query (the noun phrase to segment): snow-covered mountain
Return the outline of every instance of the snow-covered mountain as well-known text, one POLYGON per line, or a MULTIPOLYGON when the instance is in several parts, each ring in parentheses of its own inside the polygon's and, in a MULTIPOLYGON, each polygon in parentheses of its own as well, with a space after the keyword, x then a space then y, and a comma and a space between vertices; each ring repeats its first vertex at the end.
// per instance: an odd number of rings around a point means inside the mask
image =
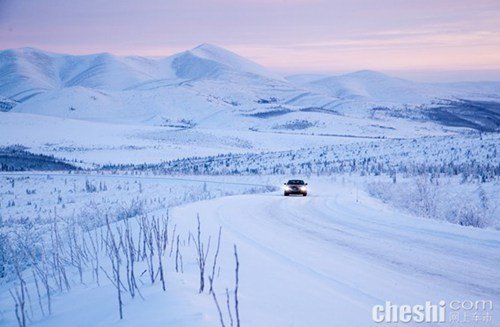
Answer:
POLYGON ((281 76, 273 73, 261 66, 236 54, 222 48, 208 44, 203 44, 195 48, 166 59, 171 62, 171 66, 174 70, 177 77, 189 79, 218 78, 226 74, 246 74, 278 80, 284 80, 281 76))
POLYGON ((239 120, 251 119, 252 115, 276 111, 287 112, 300 109, 303 105, 312 106, 320 96, 322 102, 332 101, 331 97, 311 94, 280 76, 255 63, 217 46, 204 44, 195 48, 166 58, 154 59, 138 57, 121 57, 105 54, 78 56, 49 53, 30 48, 0 51, 0 96, 20 104, 12 107, 11 111, 108 122, 160 124, 184 121, 204 122, 217 127, 226 124, 240 125, 239 120), (294 99, 300 99, 299 107, 294 105, 294 99), (235 121, 234 114, 241 118, 235 121))
POLYGON ((386 75, 378 72, 365 70, 338 76, 333 76, 310 80, 303 85, 322 93, 327 94, 343 99, 353 100, 376 101, 411 103, 421 103, 433 98, 441 96, 442 94, 429 86, 386 75))
POLYGON ((313 75, 295 75, 288 77, 288 80, 307 88, 325 94, 348 100, 358 100, 368 102, 380 102, 395 103, 418 104, 428 103, 434 100, 439 99, 470 98, 475 97, 484 99, 488 98, 500 100, 500 82, 472 82, 450 83, 424 83, 411 81, 387 75, 379 72, 366 70, 356 72, 335 76, 313 75))
POLYGON ((500 124, 500 82, 470 82, 448 83, 421 83, 390 76, 379 72, 365 70, 337 76, 305 75, 296 75, 286 78, 291 82, 321 94, 337 98, 337 101, 325 106, 325 109, 335 109, 346 115, 357 115, 375 117, 380 114, 409 119, 429 119, 448 126, 460 126, 492 131, 498 131, 500 124))
POLYGON ((195 48, 166 58, 156 59, 135 56, 121 57, 106 53, 91 55, 67 55, 51 53, 32 48, 25 48, 0 51, 0 93, 5 96, 20 101, 24 100, 23 95, 28 95, 45 91, 77 86, 106 90, 121 90, 133 88, 147 82, 151 82, 159 80, 187 80, 218 79, 232 74, 274 79, 286 83, 282 77, 246 59, 224 49, 208 44, 204 44, 195 48))
POLYGON ((77 56, 54 54, 31 48, 0 51, 0 70, 1 76, 0 91, 3 95, 22 102, 41 92, 75 86, 102 89, 120 89, 154 78, 159 78, 155 75, 157 70, 152 60, 139 57, 118 57, 106 53, 91 55, 77 56))
MULTIPOLYGON (((338 127, 358 126, 351 130, 368 130, 372 124, 368 119, 390 119, 384 123, 392 128, 398 128, 393 118, 433 120, 450 125, 449 112, 452 116, 453 126, 480 127, 487 121, 489 130, 498 129, 499 112, 495 103, 500 102, 500 83, 468 83, 438 84, 418 83, 371 71, 363 71, 337 76, 313 75, 297 75, 285 78, 245 58, 214 45, 203 44, 195 48, 168 57, 155 59, 135 56, 121 57, 106 53, 80 56, 50 53, 31 48, 0 51, 0 94, 3 110, 70 118, 117 123, 141 123, 157 125, 197 125, 214 128, 307 130, 334 133, 349 133, 349 129, 338 127), (462 123, 464 100, 482 101, 479 121, 469 122, 475 111, 467 109, 466 123, 462 123), (447 113, 444 119, 440 108, 444 108, 447 113), (436 115, 431 111, 440 110, 436 115)), ((477 101, 472 106, 477 108, 477 101)))

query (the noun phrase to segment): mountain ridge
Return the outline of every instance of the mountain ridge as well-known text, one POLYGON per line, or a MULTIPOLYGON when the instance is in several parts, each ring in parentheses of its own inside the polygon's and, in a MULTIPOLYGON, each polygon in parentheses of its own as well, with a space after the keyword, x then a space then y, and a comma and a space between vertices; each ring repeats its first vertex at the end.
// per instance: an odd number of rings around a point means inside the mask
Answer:
MULTIPOLYGON (((251 128, 262 128, 263 121, 266 128, 328 126, 333 121, 332 115, 362 118, 380 118, 382 113, 388 117, 410 119, 450 120, 450 115, 429 114, 427 109, 454 107, 452 118, 455 127, 464 118, 462 113, 467 112, 467 121, 474 120, 474 108, 484 105, 482 121, 494 121, 488 129, 498 126, 496 112, 491 117, 491 108, 498 108, 492 102, 500 102, 500 83, 470 83, 437 84, 415 82, 370 70, 362 70, 341 75, 297 75, 285 78, 252 61, 223 48, 209 44, 202 44, 196 47, 167 57, 151 58, 136 56, 118 56, 108 53, 73 55, 53 53, 28 47, 0 51, 0 96, 3 100, 2 110, 40 114, 88 120, 127 121, 161 124, 165 121, 190 121, 216 126, 229 126, 229 122, 251 128), (474 104, 460 100, 481 101, 474 104), (258 120, 249 125, 248 120, 258 120)), ((463 126, 477 126, 468 123, 463 126)))

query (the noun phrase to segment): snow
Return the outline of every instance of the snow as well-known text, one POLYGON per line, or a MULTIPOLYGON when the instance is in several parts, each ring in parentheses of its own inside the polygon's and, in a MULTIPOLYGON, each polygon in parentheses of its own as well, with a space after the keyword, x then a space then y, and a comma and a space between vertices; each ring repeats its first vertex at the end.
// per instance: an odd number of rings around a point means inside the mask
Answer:
POLYGON ((278 194, 238 196, 189 205, 173 211, 175 218, 183 220, 200 212, 206 227, 221 225, 229 242, 238 244, 242 265, 242 293, 248 306, 242 309, 242 320, 253 326, 263 321, 276 325, 323 325, 327 322, 341 322, 346 325, 369 325, 371 307, 388 299, 398 303, 422 303, 427 300, 435 301, 462 298, 485 298, 498 300, 499 284, 498 268, 500 240, 498 231, 482 231, 454 226, 440 222, 419 219, 397 212, 359 192, 357 199, 353 196, 357 190, 351 185, 321 179, 310 181, 312 196, 286 198, 278 194))
POLYGON ((499 87, 498 82, 475 82, 441 83, 420 83, 390 76, 379 72, 367 70, 364 70, 336 76, 312 75, 295 75, 288 78, 290 80, 302 86, 310 88, 316 91, 338 97, 344 99, 351 99, 383 103, 416 104, 428 103, 436 99, 449 98, 449 99, 469 97, 473 98, 482 96, 486 97, 490 96, 494 98, 498 97, 499 87))
POLYGON ((176 56, 173 62, 176 69, 177 76, 183 78, 195 79, 207 77, 216 77, 226 72, 236 72, 252 74, 258 76, 265 77, 271 80, 283 80, 282 77, 269 71, 261 66, 218 46, 207 44, 203 44, 176 56))
MULTIPOLYGON (((339 323, 352 326, 371 325, 371 307, 389 300, 395 303, 418 304, 426 301, 479 300, 499 301, 500 230, 469 228, 440 221, 419 218, 395 209, 371 197, 360 188, 360 178, 317 177, 308 179, 310 190, 308 197, 283 197, 281 192, 229 196, 177 206, 170 210, 171 227, 175 224, 177 233, 187 242, 187 235, 196 230, 196 215, 200 215, 203 237, 212 236, 212 242, 222 226, 221 252, 218 259, 220 271, 214 285, 217 298, 225 305, 225 288, 234 291, 234 264, 233 244, 237 245, 240 267, 239 301, 241 322, 246 325, 300 326, 339 323)), ((71 277, 74 283, 70 291, 56 294, 53 303, 54 314, 43 318, 38 312, 32 320, 35 325, 45 326, 64 325, 77 321, 87 325, 121 325, 132 326, 145 321, 152 325, 213 326, 218 324, 218 314, 211 298, 207 293, 197 295, 197 273, 191 247, 183 248, 184 273, 174 273, 174 257, 166 255, 167 275, 167 292, 162 291, 158 284, 150 285, 146 277, 141 278, 143 299, 125 297, 125 320, 118 321, 115 290, 103 276, 99 288, 88 274, 83 285, 76 282, 77 274, 71 277)), ((177 194, 191 183, 191 194, 204 183, 212 190, 233 188, 240 191, 253 185, 279 185, 281 181, 278 176, 168 179, 158 176, 101 176, 50 174, 52 183, 42 183, 46 176, 17 174, 16 197, 27 186, 38 189, 30 201, 44 205, 46 209, 61 205, 41 198, 48 192, 43 189, 60 188, 64 197, 75 197, 75 202, 64 200, 68 207, 60 212, 64 217, 79 206, 78 197, 90 197, 97 201, 104 195, 111 204, 134 196, 140 182, 145 189, 140 198, 149 199, 173 186, 177 194), (63 189, 72 189, 76 181, 79 190, 85 179, 106 182, 107 190, 89 194, 82 190, 72 195, 63 189)), ((0 318, 3 325, 14 325, 15 321, 8 293, 1 291, 0 298, 2 310, 0 318)), ((166 216, 167 208, 153 205, 147 209, 150 216, 166 216)), ((17 211, 22 216, 27 211, 14 207, 4 212, 11 214, 17 211)), ((214 253, 213 243, 208 256, 210 264, 214 253)), ((24 205, 16 198, 17 206, 24 205)), ((136 218, 130 218, 134 227, 136 218)))
POLYGON ((242 325, 277 326, 371 325, 371 307, 389 300, 401 304, 461 300, 492 300, 497 318, 500 289, 500 222, 498 218, 498 102, 500 89, 498 82, 433 84, 412 82, 369 70, 339 75, 297 75, 286 78, 216 45, 205 44, 166 58, 122 57, 105 53, 81 56, 50 53, 31 48, 0 51, 0 147, 16 146, 30 152, 51 155, 83 169, 69 172, 0 172, 0 255, 7 253, 5 239, 14 244, 15 256, 4 259, 8 275, 0 279, 0 325, 16 326, 15 306, 9 293, 24 279, 31 298, 29 309, 30 324, 44 326, 90 325, 219 326, 219 314, 208 288, 199 294, 199 270, 195 237, 199 215, 204 249, 207 253, 207 271, 212 268, 218 231, 222 227, 221 247, 213 286, 227 327, 231 324, 226 302, 227 289, 233 320, 235 316, 235 244, 240 263, 238 292, 242 325), (142 296, 133 297, 124 289, 124 319, 120 321, 109 251, 109 229, 121 240, 123 228, 129 228, 139 246, 138 236, 153 218, 169 238, 169 252, 160 257, 165 265, 166 292, 148 276, 155 271, 144 257, 136 262, 135 272, 142 296), (51 280, 53 314, 42 312, 49 300, 44 291, 38 300, 33 272, 47 257, 45 253, 60 253, 69 279, 70 288, 57 287, 57 278, 51 280), (72 249, 101 234, 101 250, 88 256, 81 275, 72 249), (309 184, 308 197, 283 197, 279 187, 291 177, 305 179, 309 184), (467 120, 465 125, 431 118, 430 111, 443 109, 452 122, 467 120), (53 243, 56 223, 62 235, 60 247, 53 243), (482 121, 488 121, 489 132, 480 133, 482 121), (98 280, 93 266, 97 261, 102 274, 98 280), (481 224, 468 224, 477 214, 481 224), (23 271, 16 277, 14 263, 23 271))
POLYGON ((338 76, 308 75, 296 75, 287 79, 259 65, 225 49, 209 44, 203 44, 192 49, 164 58, 148 58, 135 56, 121 57, 106 53, 81 56, 50 53, 31 48, 0 51, 0 96, 19 102, 11 111, 104 122, 155 125, 161 125, 164 120, 189 120, 198 126, 222 129, 245 130, 250 129, 271 129, 279 118, 296 119, 294 115, 313 112, 320 123, 311 132, 321 131, 339 134, 334 116, 339 115, 348 120, 356 119, 352 125, 363 133, 373 135, 373 131, 367 130, 368 121, 374 118, 376 108, 385 108, 386 112, 379 111, 376 118, 395 127, 405 123, 428 125, 430 129, 434 129, 432 118, 427 116, 425 109, 451 105, 449 101, 460 99, 498 101, 498 83, 464 83, 434 84, 418 83, 371 71, 361 71, 338 76), (283 115, 261 116, 278 111, 283 115))

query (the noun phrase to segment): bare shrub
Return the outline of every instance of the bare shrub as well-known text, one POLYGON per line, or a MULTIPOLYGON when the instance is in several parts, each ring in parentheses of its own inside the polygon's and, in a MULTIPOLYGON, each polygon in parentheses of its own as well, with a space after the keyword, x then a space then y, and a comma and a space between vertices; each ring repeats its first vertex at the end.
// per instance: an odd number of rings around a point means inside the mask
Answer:
POLYGON ((451 183, 443 183, 436 179, 431 179, 425 176, 420 176, 404 183, 374 182, 366 184, 366 187, 369 194, 383 201, 422 217, 443 220, 465 226, 484 228, 492 225, 495 208, 491 206, 488 196, 482 187, 475 188, 470 184, 461 184, 458 186, 451 183), (459 192, 455 189, 459 187, 459 192))
POLYGON ((492 224, 491 218, 487 214, 487 210, 478 206, 473 203, 463 202, 457 206, 449 209, 451 210, 448 213, 449 221, 454 222, 463 226, 469 226, 481 228, 484 228, 492 224))
POLYGON ((211 237, 209 236, 207 245, 205 250, 205 246, 202 241, 201 230, 201 225, 199 215, 197 215, 197 237, 195 238, 190 233, 190 238, 192 238, 195 245, 196 251, 196 259, 199 271, 199 293, 203 293, 205 285, 205 269, 207 257, 209 252, 210 246, 211 237))

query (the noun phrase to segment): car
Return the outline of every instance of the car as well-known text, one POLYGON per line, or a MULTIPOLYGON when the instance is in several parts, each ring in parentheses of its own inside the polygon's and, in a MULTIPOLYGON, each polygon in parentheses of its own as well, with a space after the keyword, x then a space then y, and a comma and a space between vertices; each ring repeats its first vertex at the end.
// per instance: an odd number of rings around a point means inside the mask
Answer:
POLYGON ((302 180, 298 180, 294 179, 295 180, 290 180, 286 183, 284 185, 284 196, 288 196, 291 194, 295 194, 300 195, 307 196, 307 185, 309 185, 302 180))

